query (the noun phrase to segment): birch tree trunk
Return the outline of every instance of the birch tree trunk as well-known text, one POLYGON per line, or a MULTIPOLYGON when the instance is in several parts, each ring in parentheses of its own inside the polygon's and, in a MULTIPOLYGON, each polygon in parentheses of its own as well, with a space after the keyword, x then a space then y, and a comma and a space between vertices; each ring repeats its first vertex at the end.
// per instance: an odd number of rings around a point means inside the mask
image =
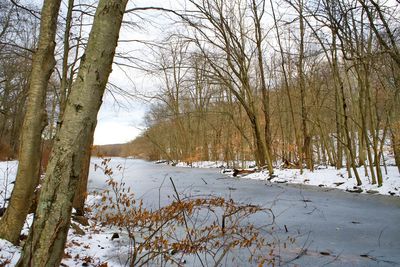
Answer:
POLYGON ((39 181, 39 176, 41 145, 41 135, 47 122, 45 107, 45 100, 48 82, 55 65, 54 55, 57 20, 61 0, 45 0, 42 7, 40 31, 39 41, 37 50, 34 54, 27 100, 26 113, 24 119, 19 150, 19 164, 16 179, 15 186, 12 193, 9 205, 0 223, 0 238, 6 239, 15 244, 18 243, 20 234, 32 201, 34 191, 39 181))
POLYGON ((86 146, 92 139, 93 130, 97 122, 96 117, 101 104, 104 91, 111 69, 123 16, 127 0, 100 0, 96 12, 86 51, 79 70, 78 75, 67 101, 63 119, 55 140, 47 170, 45 179, 40 196, 35 218, 21 256, 17 266, 59 266, 62 258, 71 216, 72 204, 82 171, 86 146))

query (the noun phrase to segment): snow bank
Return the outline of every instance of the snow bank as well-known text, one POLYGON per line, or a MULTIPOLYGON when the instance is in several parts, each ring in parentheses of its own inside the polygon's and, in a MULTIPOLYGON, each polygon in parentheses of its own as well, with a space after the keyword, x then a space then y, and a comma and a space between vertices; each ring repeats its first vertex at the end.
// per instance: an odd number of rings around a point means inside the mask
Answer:
POLYGON ((240 166, 246 168, 250 168, 255 166, 255 161, 247 161, 243 162, 239 161, 231 162, 228 163, 223 161, 198 161, 189 163, 185 162, 180 162, 176 164, 176 167, 180 167, 199 168, 228 168, 233 166, 238 167, 240 166))
MULTIPOLYGON (((362 189, 362 193, 380 194, 385 195, 400 196, 400 175, 397 168, 394 164, 388 164, 386 175, 385 170, 382 166, 383 184, 380 188, 377 184, 373 185, 371 183, 371 176, 366 176, 365 171, 363 167, 357 168, 362 181, 362 185, 358 187, 353 173, 353 178, 349 178, 347 171, 345 168, 338 170, 333 167, 323 167, 312 172, 306 169, 305 169, 301 175, 299 169, 274 169, 274 177, 270 179, 268 171, 263 171, 245 175, 240 175, 240 177, 248 179, 267 180, 278 183, 303 184, 322 187, 339 189, 349 191, 362 189)), ((176 167, 209 168, 223 168, 222 174, 232 175, 233 170, 227 169, 229 165, 221 161, 199 161, 190 163, 181 162, 176 165, 176 167)), ((247 168, 252 168, 255 162, 249 161, 244 164, 247 168)), ((390 156, 386 161, 391 163, 392 158, 390 156)), ((240 166, 239 161, 234 165, 240 166)), ((370 173, 369 168, 367 173, 370 173)))
POLYGON ((222 168, 226 167, 226 163, 221 161, 199 161, 195 162, 189 163, 184 162, 180 162, 176 164, 176 167, 189 167, 196 168, 222 168))
MULTIPOLYGON (((301 175, 299 169, 275 169, 273 178, 269 180, 272 182, 282 183, 303 184, 316 186, 340 189, 348 191, 356 189, 355 187, 361 188, 363 193, 378 193, 384 195, 393 195, 400 196, 400 175, 396 166, 387 166, 387 175, 382 167, 383 177, 383 185, 379 188, 377 184, 373 185, 371 183, 371 178, 365 175, 363 167, 358 169, 362 182, 361 186, 357 187, 356 181, 353 174, 353 178, 349 178, 346 169, 337 170, 331 166, 324 169, 318 169, 313 172, 306 170, 301 175)), ((267 171, 263 171, 242 176, 242 178, 264 180, 266 180, 270 178, 267 171)))

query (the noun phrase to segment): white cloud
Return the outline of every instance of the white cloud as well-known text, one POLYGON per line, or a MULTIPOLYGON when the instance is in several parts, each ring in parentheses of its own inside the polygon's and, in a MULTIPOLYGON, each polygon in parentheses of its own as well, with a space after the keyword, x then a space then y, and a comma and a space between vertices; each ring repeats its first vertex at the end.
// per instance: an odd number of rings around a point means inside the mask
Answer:
POLYGON ((141 130, 134 126, 130 125, 123 124, 119 122, 106 121, 104 122, 99 122, 96 128, 94 136, 94 144, 97 145, 124 143, 132 140, 141 133, 141 130))
POLYGON ((98 114, 98 121, 94 136, 94 144, 97 145, 111 144, 124 143, 132 140, 141 133, 141 125, 143 125, 143 118, 146 111, 146 107, 144 104, 137 101, 131 100, 129 107, 120 108, 114 103, 114 99, 111 97, 106 95, 104 98, 104 102, 98 114))

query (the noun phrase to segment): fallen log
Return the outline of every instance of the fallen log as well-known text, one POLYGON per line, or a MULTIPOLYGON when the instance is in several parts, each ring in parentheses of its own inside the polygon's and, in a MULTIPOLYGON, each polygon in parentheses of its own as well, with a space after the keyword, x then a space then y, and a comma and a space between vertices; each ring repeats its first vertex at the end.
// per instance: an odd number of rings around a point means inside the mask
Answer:
POLYGON ((232 175, 233 177, 237 177, 238 175, 249 174, 254 173, 257 171, 255 170, 238 169, 233 169, 233 173, 232 175))

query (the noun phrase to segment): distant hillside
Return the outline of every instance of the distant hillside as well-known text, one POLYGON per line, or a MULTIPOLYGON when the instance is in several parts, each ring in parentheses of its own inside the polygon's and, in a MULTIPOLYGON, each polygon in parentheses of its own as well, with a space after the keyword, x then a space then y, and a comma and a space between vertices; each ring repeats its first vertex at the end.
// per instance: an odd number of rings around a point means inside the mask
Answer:
POLYGON ((124 157, 131 156, 126 154, 128 143, 124 143, 126 144, 119 144, 103 145, 99 145, 93 146, 92 153, 93 156, 112 157, 124 157))
POLYGON ((144 159, 149 160, 157 160, 162 158, 159 151, 149 140, 149 139, 143 136, 140 136, 135 139, 127 143, 121 144, 102 145, 98 146, 93 146, 92 153, 93 156, 112 157, 132 157, 144 159))

